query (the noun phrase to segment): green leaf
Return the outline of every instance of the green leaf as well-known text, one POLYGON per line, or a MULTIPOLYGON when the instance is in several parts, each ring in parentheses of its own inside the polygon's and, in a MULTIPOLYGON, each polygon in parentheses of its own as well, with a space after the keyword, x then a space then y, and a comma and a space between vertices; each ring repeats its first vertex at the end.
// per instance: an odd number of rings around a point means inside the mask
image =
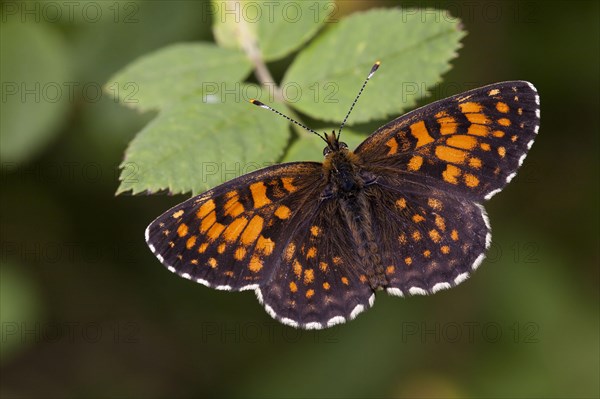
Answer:
MULTIPOLYGON (((313 161, 322 162, 324 158, 323 155, 323 150, 326 146, 325 142, 313 134, 303 134, 292 144, 283 159, 283 162, 304 161, 313 161)), ((340 141, 345 142, 351 150, 355 148, 362 142, 367 137, 364 135, 345 128, 343 129, 340 141)), ((329 128, 324 129, 325 132, 330 132, 338 129, 329 127, 329 128)), ((318 132, 323 131, 320 128, 318 132)))
MULTIPOLYGON (((313 1, 301 2, 293 0, 283 1, 265 1, 257 3, 260 16, 257 20, 258 24, 258 34, 259 46, 264 59, 268 61, 280 59, 297 49, 315 35, 327 19, 336 10, 334 1, 313 1)), ((250 10, 248 6, 248 17, 250 17, 250 10)))
POLYGON ((266 61, 271 61, 283 58, 297 49, 315 35, 327 19, 333 16, 336 9, 334 0, 318 0, 306 2, 299 2, 294 0, 238 2, 213 0, 210 4, 210 14, 213 19, 213 33, 216 41, 221 47, 240 49, 253 46, 257 42, 261 57, 266 61))
MULTIPOLYGON (((192 192, 196 194, 230 179, 275 163, 281 156, 289 138, 290 133, 287 121, 252 105, 240 98, 236 101, 217 101, 213 103, 203 102, 203 96, 192 96, 163 111, 135 137, 127 150, 120 177, 121 183, 116 194, 129 191, 135 194, 146 191, 153 192, 168 190, 172 193, 181 193, 192 192)), ((246 93, 255 92, 260 89, 256 86, 246 85, 242 91, 246 93)))
POLYGON ((0 109, 0 156, 3 162, 18 163, 26 161, 42 150, 59 131, 59 128, 67 113, 73 88, 69 72, 68 55, 64 40, 53 27, 42 24, 25 24, 18 21, 0 24, 0 50, 2 90, 2 105, 0 109))
POLYGON ((243 53, 236 50, 220 48, 212 44, 204 43, 172 45, 140 58, 113 76, 105 85, 105 90, 118 98, 124 104, 143 111, 154 109, 161 109, 187 96, 197 95, 201 93, 215 93, 236 89, 237 82, 245 77, 251 71, 251 65, 243 53))
MULTIPOLYGON (((208 13, 212 18, 212 27, 213 35, 217 44, 224 48, 239 49, 243 49, 241 41, 246 40, 253 42, 256 41, 257 33, 257 25, 254 23, 247 23, 247 19, 244 11, 248 6, 244 3, 236 1, 211 0, 208 13), (243 22, 244 26, 240 26, 243 22)), ((258 2, 253 2, 250 7, 255 8, 258 2)))
POLYGON ((283 80, 282 87, 293 86, 302 94, 290 105, 314 118, 338 122, 342 120, 374 62, 380 60, 382 64, 363 94, 349 121, 350 124, 396 115, 413 105, 435 85, 441 81, 441 75, 450 69, 449 61, 457 55, 457 50, 460 46, 460 40, 466 33, 460 29, 460 20, 448 16, 444 11, 425 9, 378 9, 352 15, 342 20, 308 46, 295 60, 283 80))

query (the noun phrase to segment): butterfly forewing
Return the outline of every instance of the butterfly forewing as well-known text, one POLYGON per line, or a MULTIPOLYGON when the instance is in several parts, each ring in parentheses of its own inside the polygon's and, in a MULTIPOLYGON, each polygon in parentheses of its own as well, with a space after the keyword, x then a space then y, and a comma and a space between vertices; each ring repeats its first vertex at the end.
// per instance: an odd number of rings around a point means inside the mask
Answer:
POLYGON ((149 225, 146 232, 146 239, 150 248, 165 266, 183 277, 220 289, 233 290, 256 289, 261 282, 269 281, 283 249, 282 241, 303 216, 307 200, 313 198, 320 186, 320 164, 307 162, 277 165, 240 177, 174 207, 162 215, 149 225))
POLYGON ((379 173, 400 173, 403 179, 417 183, 433 184, 447 191, 479 201, 490 198, 499 191, 515 176, 515 172, 522 163, 537 134, 539 127, 539 98, 532 84, 522 81, 499 83, 476 89, 432 103, 409 113, 380 128, 362 143, 355 151, 368 167, 379 173))

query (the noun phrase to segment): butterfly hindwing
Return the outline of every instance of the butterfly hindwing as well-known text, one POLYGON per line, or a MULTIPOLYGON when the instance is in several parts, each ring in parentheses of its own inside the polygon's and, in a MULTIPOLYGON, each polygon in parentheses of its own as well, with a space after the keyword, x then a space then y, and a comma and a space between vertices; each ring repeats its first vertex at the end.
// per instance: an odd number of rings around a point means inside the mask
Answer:
POLYGON ((480 265, 491 242, 491 231, 484 207, 464 197, 451 195, 434 188, 398 181, 392 177, 382 179, 370 189, 377 200, 372 205, 373 225, 377 236, 388 237, 381 241, 379 250, 387 279, 386 292, 397 296, 430 294, 457 285, 463 281, 480 265))
POLYGON ((383 126, 365 140, 354 152, 376 173, 401 173, 404 179, 419 183, 432 183, 449 192, 453 192, 480 201, 489 199, 511 181, 533 143, 539 128, 539 97, 533 85, 523 81, 513 81, 493 84, 444 99, 427 105, 404 115, 383 126))
POLYGON ((352 245, 353 239, 336 200, 313 200, 316 206, 305 208, 305 220, 299 224, 287 239, 280 263, 271 280, 260 288, 260 297, 270 315, 284 323, 292 326, 313 329, 328 327, 352 319, 364 310, 373 305, 374 291, 369 285, 363 270, 363 262, 352 245))
POLYGON ((297 213, 303 211, 306 199, 311 197, 314 190, 318 192, 320 175, 320 163, 305 162, 276 165, 239 177, 174 207, 153 221, 146 230, 146 239, 150 248, 161 262, 170 270, 181 276, 218 289, 234 290, 255 289, 260 283, 269 279, 281 251, 281 240, 294 222, 297 213))

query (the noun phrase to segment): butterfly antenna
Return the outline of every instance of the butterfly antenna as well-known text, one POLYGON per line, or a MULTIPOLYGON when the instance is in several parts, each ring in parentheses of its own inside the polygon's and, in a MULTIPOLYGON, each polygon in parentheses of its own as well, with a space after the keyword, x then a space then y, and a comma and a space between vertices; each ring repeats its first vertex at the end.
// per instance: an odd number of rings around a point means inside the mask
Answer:
POLYGON ((266 105, 263 103, 255 99, 251 99, 250 102, 251 103, 262 108, 269 110, 285 118, 289 121, 299 126, 308 131, 313 133, 319 137, 327 143, 327 140, 320 134, 314 130, 295 120, 282 113, 271 107, 266 105))
POLYGON ((372 67, 370 71, 352 104, 342 123, 340 127, 337 135, 337 139, 339 140, 340 134, 348 119, 348 118, 357 102, 369 80, 374 74, 377 70, 381 64, 380 61, 376 61, 374 65, 372 67))

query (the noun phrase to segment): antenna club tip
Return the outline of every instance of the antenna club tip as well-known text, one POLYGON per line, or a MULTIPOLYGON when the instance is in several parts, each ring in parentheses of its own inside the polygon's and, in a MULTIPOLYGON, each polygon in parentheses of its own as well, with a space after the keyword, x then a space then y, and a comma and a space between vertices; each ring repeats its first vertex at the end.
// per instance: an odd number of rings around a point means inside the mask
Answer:
POLYGON ((264 104, 261 102, 255 99, 250 99, 249 102, 255 105, 259 106, 264 107, 264 104))
POLYGON ((367 78, 368 79, 370 79, 372 76, 378 69, 381 63, 380 61, 376 61, 374 65, 373 65, 369 74, 367 78))

